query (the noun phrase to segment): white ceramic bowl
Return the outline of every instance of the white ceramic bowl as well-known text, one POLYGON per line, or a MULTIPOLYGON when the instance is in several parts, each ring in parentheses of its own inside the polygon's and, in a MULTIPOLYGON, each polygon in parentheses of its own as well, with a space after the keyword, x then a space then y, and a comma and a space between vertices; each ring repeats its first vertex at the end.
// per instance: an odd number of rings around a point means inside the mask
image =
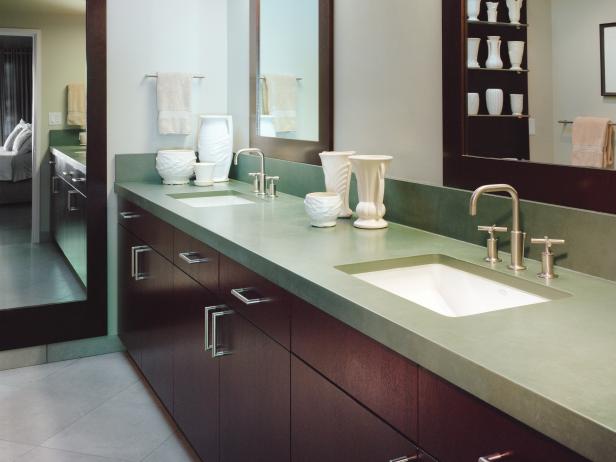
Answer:
POLYGON ((306 211, 310 219, 311 226, 322 228, 336 226, 336 220, 341 211, 343 205, 342 200, 338 193, 329 192, 316 192, 307 195, 304 202, 306 211))
POLYGON ((163 150, 159 151, 156 160, 156 168, 159 174, 162 178, 164 184, 173 185, 179 185, 188 184, 190 179, 194 174, 194 165, 196 161, 196 156, 193 150, 176 149, 178 150, 163 150))

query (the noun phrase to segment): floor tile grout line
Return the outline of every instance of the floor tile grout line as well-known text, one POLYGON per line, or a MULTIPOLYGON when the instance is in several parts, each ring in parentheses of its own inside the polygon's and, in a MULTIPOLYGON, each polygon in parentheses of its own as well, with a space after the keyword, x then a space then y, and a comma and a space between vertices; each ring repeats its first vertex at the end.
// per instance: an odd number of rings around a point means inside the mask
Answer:
POLYGON ((136 462, 134 461, 128 461, 130 460, 114 457, 110 457, 87 453, 70 450, 53 448, 37 445, 31 449, 26 453, 19 457, 15 462, 19 462, 19 458, 23 457, 30 452, 38 448, 52 451, 56 451, 63 452, 76 455, 92 457, 95 457, 106 460, 111 460, 121 462, 136 462))
POLYGON ((177 430, 174 429, 169 436, 165 439, 156 447, 138 462, 142 462, 144 461, 159 449, 177 433, 177 430))

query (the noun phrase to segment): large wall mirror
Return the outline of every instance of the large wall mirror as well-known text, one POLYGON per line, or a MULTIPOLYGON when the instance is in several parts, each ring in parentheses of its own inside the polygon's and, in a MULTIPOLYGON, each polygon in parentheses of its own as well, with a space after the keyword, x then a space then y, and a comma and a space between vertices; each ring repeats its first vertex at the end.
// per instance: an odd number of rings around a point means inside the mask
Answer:
POLYGON ((269 156, 310 163, 318 163, 318 153, 332 148, 332 116, 333 112, 332 87, 332 0, 327 0, 251 0, 252 29, 251 54, 251 145, 266 150, 269 156))
POLYGON ((616 97, 616 22, 613 23, 601 24, 600 28, 601 52, 601 73, 602 95, 605 96, 612 96, 616 97))
POLYGON ((0 2, 0 185, 0 350, 106 335, 107 330, 106 191, 106 0, 67 0, 60 2, 33 0, 26 2, 0 2))

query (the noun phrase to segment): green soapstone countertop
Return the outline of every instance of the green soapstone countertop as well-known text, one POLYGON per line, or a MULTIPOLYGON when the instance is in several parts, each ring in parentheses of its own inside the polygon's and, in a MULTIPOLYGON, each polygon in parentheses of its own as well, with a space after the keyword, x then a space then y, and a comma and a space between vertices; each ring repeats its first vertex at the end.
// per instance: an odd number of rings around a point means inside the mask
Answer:
POLYGON ((528 270, 517 274, 507 269, 508 255, 502 255, 504 262, 492 268, 484 262, 485 248, 394 223, 386 230, 362 230, 354 228, 351 220, 339 220, 335 228, 319 229, 311 227, 301 199, 284 194, 275 199, 256 199, 247 183, 232 182, 211 187, 171 186, 142 182, 116 183, 117 194, 131 201, 352 327, 533 428, 592 460, 611 460, 616 452, 616 283, 557 267, 560 278, 548 283, 535 277, 540 269, 540 262, 527 260, 528 270), (442 255, 482 267, 479 273, 492 270, 496 280, 518 279, 518 287, 537 287, 537 293, 559 293, 551 302, 459 318, 445 317, 353 277, 344 266, 390 259, 401 259, 427 255, 442 255), (194 209, 168 195, 229 190, 239 191, 251 197, 256 204, 194 209))
POLYGON ((76 145, 74 146, 50 146, 50 150, 55 154, 59 153, 62 154, 76 162, 85 168, 87 165, 87 146, 83 145, 76 145))

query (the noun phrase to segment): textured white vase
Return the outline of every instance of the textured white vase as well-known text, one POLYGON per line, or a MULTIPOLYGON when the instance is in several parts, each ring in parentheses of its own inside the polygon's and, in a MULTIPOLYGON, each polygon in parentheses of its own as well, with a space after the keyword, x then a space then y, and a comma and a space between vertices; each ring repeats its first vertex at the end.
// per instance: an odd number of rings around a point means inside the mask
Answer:
POLYGON ((352 169, 349 157, 355 154, 354 150, 346 152, 324 152, 320 154, 321 162, 323 167, 327 192, 333 192, 338 193, 342 201, 342 206, 339 217, 343 218, 347 218, 352 216, 352 211, 349 206, 349 197, 352 169))
POLYGON ((467 0, 467 10, 468 20, 471 21, 478 21, 478 17, 480 13, 481 9, 481 1, 483 0, 467 0))
POLYGON ((467 68, 479 68, 480 66, 478 62, 478 57, 479 47, 481 42, 481 38, 467 38, 467 68))
POLYGON ((521 65, 523 60, 525 45, 525 41, 508 41, 508 51, 512 70, 522 70, 521 65))
POLYGON ((194 173, 194 166, 196 162, 196 156, 194 150, 159 150, 156 159, 156 167, 157 171, 162 178, 164 184, 171 185, 179 185, 188 184, 190 179, 194 173))
POLYGON ((498 16, 498 9, 499 3, 497 2, 487 2, 486 4, 487 6, 488 22, 494 23, 497 22, 498 16))
POLYGON ((524 95, 522 94, 511 94, 510 97, 510 101, 511 105, 512 115, 520 116, 523 115, 524 103, 524 95))
POLYGON ((506 4, 508 8, 509 14, 510 23, 515 24, 520 24, 521 11, 523 4, 523 0, 506 0, 506 4))
POLYGON ((336 226, 336 221, 342 207, 342 201, 339 195, 335 192, 318 192, 308 194, 304 199, 305 209, 310 219, 311 225, 318 228, 331 227, 336 226))
POLYGON ((504 98, 504 94, 502 89, 488 89, 486 92, 486 103, 488 111, 490 115, 500 115, 502 114, 504 98))
POLYGON ((477 115, 478 115, 479 111, 480 102, 480 98, 478 93, 468 93, 467 96, 467 105, 468 115, 472 116, 477 115))
POLYGON ((503 69, 503 62, 500 55, 501 43, 500 36, 488 36, 487 42, 488 44, 488 58, 486 62, 486 67, 489 69, 503 69))
POLYGON ((359 202, 356 211, 358 218, 354 223, 355 227, 363 229, 380 229, 385 228, 389 225, 383 218, 386 212, 385 206, 383 202, 384 198, 385 180, 385 172, 393 157, 389 156, 367 155, 350 156, 350 160, 357 179, 357 183, 359 202))
POLYGON ((214 182, 225 182, 229 180, 228 176, 233 156, 233 124, 232 117, 227 115, 202 115, 199 120, 198 143, 199 160, 202 162, 211 162, 216 164, 214 171, 214 182))

